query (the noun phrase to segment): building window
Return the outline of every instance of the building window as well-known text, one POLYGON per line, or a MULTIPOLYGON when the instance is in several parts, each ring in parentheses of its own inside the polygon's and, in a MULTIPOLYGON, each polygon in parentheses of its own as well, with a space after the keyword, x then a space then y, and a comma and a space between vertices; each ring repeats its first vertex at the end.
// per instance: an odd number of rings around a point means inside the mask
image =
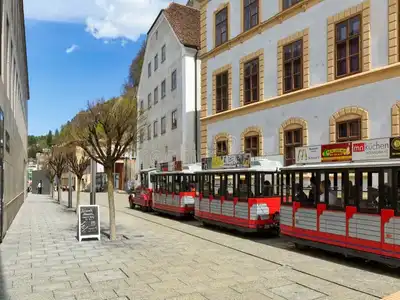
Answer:
POLYGON ((155 72, 158 68, 158 54, 156 54, 154 58, 154 70, 155 72))
POLYGON ((228 142, 227 140, 223 140, 221 141, 217 141, 216 146, 217 146, 216 153, 217 156, 223 156, 228 155, 228 142))
POLYGON ((216 111, 217 113, 222 112, 228 110, 228 71, 227 71, 220 74, 216 75, 216 111))
POLYGON ((158 121, 156 121, 158 120, 154 121, 153 126, 153 137, 157 137, 158 135, 158 121))
POLYGON ((152 106, 152 96, 150 92, 148 95, 148 108, 149 110, 152 106))
POLYGON ((144 102, 142 99, 140 102, 140 114, 143 114, 144 110, 144 102))
POLYGON ((361 71, 361 16, 357 15, 336 25, 336 43, 335 47, 336 61, 336 77, 340 77, 356 73, 361 71))
POLYGON ((166 59, 166 45, 163 45, 161 51, 161 63, 163 63, 166 59))
POLYGON ((244 31, 246 31, 259 24, 259 0, 245 0, 243 1, 244 7, 244 31))
POLYGON ((166 133, 166 118, 165 116, 161 118, 161 133, 162 135, 166 133))
POLYGON ((361 140, 361 119, 353 119, 345 121, 341 122, 336 123, 336 130, 337 134, 336 141, 339 142, 346 142, 350 141, 361 140))
POLYGON ((215 15, 215 35, 216 33, 215 40, 215 46, 218 46, 226 42, 227 42, 228 38, 228 7, 225 7, 215 15))
POLYGON ((166 95, 166 82, 164 79, 161 84, 161 98, 164 98, 166 95))
POLYGON ((302 133, 303 129, 301 128, 300 128, 292 130, 288 130, 284 132, 284 148, 285 166, 291 165, 295 163, 295 148, 297 147, 301 147, 303 143, 302 138, 302 133))
POLYGON ((174 110, 171 115, 172 122, 171 127, 172 129, 176 129, 177 127, 177 110, 174 110))
POLYGON ((151 71, 152 73, 151 66, 151 62, 149 62, 148 65, 148 77, 151 77, 151 71))
POLYGON ((283 60, 284 68, 283 66, 284 75, 283 73, 284 78, 283 83, 284 81, 284 93, 291 92, 303 88, 303 42, 301 39, 283 47, 283 60))
POLYGON ((303 0, 280 0, 283 1, 283 9, 287 9, 295 5, 296 4, 301 2, 303 0))
POLYGON ((251 136, 246 136, 244 142, 245 142, 244 147, 245 154, 246 153, 250 153, 252 157, 260 156, 259 155, 259 136, 257 135, 253 135, 251 136))
POLYGON ((142 144, 144 140, 144 133, 143 129, 140 130, 140 134, 139 138, 140 144, 142 144))
POLYGON ((7 130, 5 134, 6 139, 5 146, 7 152, 10 153, 10 136, 7 130))
POLYGON ((174 70, 171 75, 171 90, 175 90, 177 86, 177 77, 176 70, 174 70))
POLYGON ((250 61, 246 63, 245 62, 244 69, 244 104, 248 104, 253 102, 257 102, 259 99, 259 59, 257 58, 255 59, 250 61))
POLYGON ((151 125, 148 125, 147 128, 147 139, 150 140, 151 140, 151 125))
POLYGON ((154 90, 154 104, 155 106, 158 102, 158 88, 157 86, 154 90))

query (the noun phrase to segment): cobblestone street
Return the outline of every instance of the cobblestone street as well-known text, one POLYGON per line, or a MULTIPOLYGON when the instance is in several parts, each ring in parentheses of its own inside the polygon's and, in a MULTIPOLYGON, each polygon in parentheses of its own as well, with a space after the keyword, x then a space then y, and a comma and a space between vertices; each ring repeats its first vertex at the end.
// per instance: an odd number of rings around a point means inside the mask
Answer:
MULTIPOLYGON (((364 269, 314 257, 287 249, 276 238, 260 242, 193 225, 193 221, 185 222, 128 209, 127 195, 116 194, 117 220, 117 233, 126 237, 114 242, 108 241, 105 237, 100 241, 86 241, 79 243, 76 238, 76 214, 65 208, 67 196, 64 192, 62 205, 58 204, 48 196, 38 196, 30 195, 22 207, 0 248, 1 260, 1 299, 27 299, 31 300, 64 299, 86 300, 93 299, 236 299, 279 299, 302 300, 321 299, 332 300, 379 299, 400 290, 400 280, 394 277, 394 272, 384 275, 364 269)), ((97 194, 97 202, 101 208, 102 228, 107 228, 108 220, 106 194, 97 194)), ((82 203, 88 203, 89 194, 82 193, 82 203)))

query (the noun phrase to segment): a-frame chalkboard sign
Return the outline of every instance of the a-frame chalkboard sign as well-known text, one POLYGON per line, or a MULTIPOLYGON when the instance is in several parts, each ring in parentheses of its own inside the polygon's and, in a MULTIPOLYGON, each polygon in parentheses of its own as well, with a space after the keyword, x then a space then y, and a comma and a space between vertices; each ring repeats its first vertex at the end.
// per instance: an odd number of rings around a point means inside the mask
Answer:
POLYGON ((100 241, 100 220, 99 205, 80 205, 78 211, 78 239, 80 243, 83 239, 87 239, 96 238, 100 241))

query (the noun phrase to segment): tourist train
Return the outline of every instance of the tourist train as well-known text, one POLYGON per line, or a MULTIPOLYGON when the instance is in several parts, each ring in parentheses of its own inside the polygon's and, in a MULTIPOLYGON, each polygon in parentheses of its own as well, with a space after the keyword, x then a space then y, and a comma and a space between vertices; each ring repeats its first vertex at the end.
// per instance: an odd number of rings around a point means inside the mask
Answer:
POLYGON ((128 196, 131 207, 137 205, 149 210, 153 210, 177 216, 192 216, 201 222, 246 232, 272 232, 283 236, 299 248, 312 247, 383 263, 391 267, 400 267, 400 138, 394 137, 332 144, 300 147, 295 148, 295 164, 283 167, 280 162, 258 157, 253 157, 249 154, 242 154, 203 158, 201 163, 182 167, 180 162, 161 164, 158 169, 141 170, 141 185, 134 195, 128 196))

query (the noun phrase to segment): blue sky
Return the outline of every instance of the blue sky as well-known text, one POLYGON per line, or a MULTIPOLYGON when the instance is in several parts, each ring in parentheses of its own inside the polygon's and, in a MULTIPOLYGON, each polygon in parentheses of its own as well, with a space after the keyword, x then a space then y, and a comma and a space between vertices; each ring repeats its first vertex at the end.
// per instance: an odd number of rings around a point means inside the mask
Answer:
MULTIPOLYGON (((170 1, 163 0, 30 0, 25 0, 26 33, 30 92, 30 99, 28 103, 29 134, 37 135, 46 134, 50 130, 54 131, 74 116, 77 112, 85 107, 88 101, 120 95, 122 85, 127 77, 130 63, 138 51, 148 29, 161 9, 166 7, 170 1)), ((186 0, 180 0, 176 2, 185 4, 186 0)))

